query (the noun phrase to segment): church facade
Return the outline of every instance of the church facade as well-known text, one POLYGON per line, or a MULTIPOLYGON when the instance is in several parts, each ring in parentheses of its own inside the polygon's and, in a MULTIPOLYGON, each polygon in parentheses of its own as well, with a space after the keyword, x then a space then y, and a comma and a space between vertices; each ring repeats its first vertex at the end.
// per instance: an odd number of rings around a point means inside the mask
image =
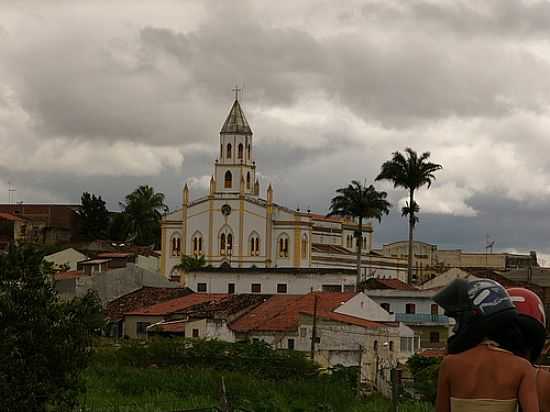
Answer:
POLYGON ((358 227, 351 219, 332 218, 306 211, 295 210, 276 204, 273 187, 268 185, 263 198, 257 175, 252 132, 237 97, 220 131, 219 155, 214 164, 214 173, 210 181, 208 195, 191 200, 191 194, 187 184, 183 187, 181 207, 163 217, 161 225, 161 272, 167 276, 175 275, 174 266, 180 263, 182 256, 205 256, 207 266, 225 268, 331 268, 350 269, 356 266, 356 242, 361 240, 364 251, 363 270, 365 275, 400 277, 406 273, 406 262, 372 253, 372 241, 373 231, 370 223, 364 224, 360 239, 353 236, 358 227))

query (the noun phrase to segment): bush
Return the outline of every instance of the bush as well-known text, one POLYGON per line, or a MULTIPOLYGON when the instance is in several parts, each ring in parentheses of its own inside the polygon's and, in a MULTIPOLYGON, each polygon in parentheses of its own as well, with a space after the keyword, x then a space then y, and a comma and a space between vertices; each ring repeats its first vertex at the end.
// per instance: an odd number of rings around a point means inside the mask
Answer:
POLYGON ((407 365, 413 376, 414 381, 412 385, 413 390, 420 395, 421 399, 430 402, 435 403, 437 392, 437 384, 440 362, 441 364, 441 358, 429 358, 418 355, 414 355, 408 360, 407 365))

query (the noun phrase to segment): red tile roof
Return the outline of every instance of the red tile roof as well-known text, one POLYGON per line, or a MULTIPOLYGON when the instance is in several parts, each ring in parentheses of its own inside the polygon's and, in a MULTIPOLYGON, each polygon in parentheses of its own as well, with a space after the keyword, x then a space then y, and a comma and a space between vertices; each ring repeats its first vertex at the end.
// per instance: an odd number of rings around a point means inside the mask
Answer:
POLYGON ((105 314, 106 317, 112 320, 122 319, 125 313, 156 304, 187 295, 193 293, 189 288, 169 288, 147 287, 143 287, 135 291, 120 297, 108 303, 106 307, 105 314))
POLYGON ((210 301, 218 301, 228 296, 228 294, 218 294, 196 293, 192 293, 185 296, 173 299, 160 303, 127 312, 123 315, 164 316, 175 312, 182 311, 187 308, 194 305, 210 301))
POLYGON ((183 322, 172 323, 168 323, 160 324, 154 327, 151 332, 170 333, 178 333, 182 334, 185 333, 185 321, 181 321, 183 322))
POLYGON ((0 220, 16 221, 23 222, 26 220, 17 216, 10 213, 0 212, 0 220))
POLYGON ((95 257, 100 258, 124 258, 129 257, 134 255, 133 253, 117 252, 102 252, 104 253, 100 253, 95 257))
MULTIPOLYGON (((325 311, 318 311, 317 315, 319 318, 323 318, 335 321, 349 324, 371 329, 374 328, 383 328, 385 325, 381 323, 360 318, 353 316, 348 315, 335 312, 325 311)), ((306 314, 310 316, 314 316, 313 310, 309 311, 301 311, 300 313, 306 314)))
POLYGON ((379 284, 383 285, 385 289, 406 290, 417 290, 417 288, 402 281, 398 279, 394 278, 375 278, 376 282, 379 284))
POLYGON ((314 307, 314 296, 318 295, 318 312, 324 311, 331 312, 343 303, 352 298, 355 294, 354 292, 344 293, 332 293, 324 292, 322 293, 312 293, 305 295, 275 295, 246 314, 230 324, 230 328, 236 332, 263 331, 285 331, 294 329, 298 326, 299 313, 305 311, 313 311, 314 307))
POLYGON ((57 280, 62 280, 79 278, 80 276, 84 275, 84 273, 80 271, 67 271, 65 272, 59 272, 54 275, 54 279, 57 280))

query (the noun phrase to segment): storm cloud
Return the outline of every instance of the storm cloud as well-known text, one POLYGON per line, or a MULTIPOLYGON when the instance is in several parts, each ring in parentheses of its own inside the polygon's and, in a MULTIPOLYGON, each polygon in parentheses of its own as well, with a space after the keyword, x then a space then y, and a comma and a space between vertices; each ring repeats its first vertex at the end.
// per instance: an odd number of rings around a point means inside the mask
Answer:
MULTIPOLYGON (((417 194, 422 212, 417 237, 443 246, 480 250, 488 233, 500 249, 550 253, 550 164, 545 153, 550 152, 550 43, 550 4, 534 0, 446 1, 351 0, 340 4, 326 0, 284 2, 161 1, 157 2, 21 2, 0 4, 0 167, 0 198, 8 199, 8 181, 17 187, 16 200, 28 202, 78 202, 82 190, 102 194, 112 208, 138 184, 148 183, 166 194, 171 209, 178 207, 182 184, 189 181, 193 197, 204 193, 218 152, 218 132, 231 104, 234 84, 243 87, 241 101, 253 131, 262 191, 272 182, 278 203, 325 212, 334 190, 354 178, 371 182, 391 152, 410 146, 419 151, 431 151, 433 160, 445 165, 431 189, 417 194)), ((382 182, 376 186, 387 191, 396 208, 376 229, 375 242, 379 244, 406 237, 406 225, 398 210, 405 194, 382 182)))

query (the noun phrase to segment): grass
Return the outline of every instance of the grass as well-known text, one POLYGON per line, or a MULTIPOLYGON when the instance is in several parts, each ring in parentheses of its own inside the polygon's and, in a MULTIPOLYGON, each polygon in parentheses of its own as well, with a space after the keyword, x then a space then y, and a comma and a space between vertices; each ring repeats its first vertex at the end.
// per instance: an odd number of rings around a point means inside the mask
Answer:
MULTIPOLYGON (((391 412, 390 402, 378 396, 363 400, 357 399, 349 376, 332 376, 326 375, 300 378, 295 376, 284 379, 275 379, 261 374, 239 370, 214 369, 205 365, 201 367, 178 367, 174 365, 161 367, 138 367, 109 361, 103 356, 95 357, 83 376, 86 392, 80 400, 85 411, 102 412, 136 412, 169 411, 215 407, 220 405, 221 395, 221 381, 223 376, 229 401, 233 407, 256 412, 321 412, 344 411, 349 412, 391 412)), ((400 412, 433 412, 431 405, 411 402, 400 404, 400 412)))

